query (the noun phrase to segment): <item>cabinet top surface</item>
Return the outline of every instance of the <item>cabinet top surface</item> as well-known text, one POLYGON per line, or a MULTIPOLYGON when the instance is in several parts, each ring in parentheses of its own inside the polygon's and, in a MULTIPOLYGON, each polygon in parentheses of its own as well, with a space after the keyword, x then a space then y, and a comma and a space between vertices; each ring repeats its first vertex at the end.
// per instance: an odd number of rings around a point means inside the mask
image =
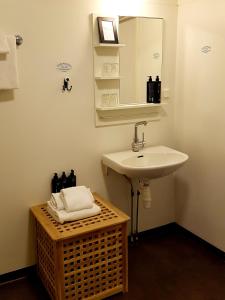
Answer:
POLYGON ((90 217, 74 221, 68 222, 61 224, 54 220, 51 216, 47 211, 46 207, 48 207, 46 203, 35 206, 31 208, 31 211, 36 220, 41 224, 52 240, 61 240, 65 239, 86 233, 106 227, 126 222, 130 219, 128 216, 108 201, 99 196, 97 193, 93 193, 95 200, 96 204, 101 207, 101 213, 95 216, 90 217))

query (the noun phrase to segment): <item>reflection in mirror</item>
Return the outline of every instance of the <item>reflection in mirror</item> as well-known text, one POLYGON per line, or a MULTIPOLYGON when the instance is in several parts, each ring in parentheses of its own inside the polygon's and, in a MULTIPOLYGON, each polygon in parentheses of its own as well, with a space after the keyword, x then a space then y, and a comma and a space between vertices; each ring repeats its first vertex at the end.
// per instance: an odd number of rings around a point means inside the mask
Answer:
POLYGON ((157 75, 161 78, 162 58, 162 40, 163 20, 161 19, 141 17, 128 17, 120 16, 119 21, 120 43, 124 43, 126 46, 120 49, 120 74, 121 78, 120 83, 120 104, 142 103, 146 103, 147 96, 146 93, 148 76, 151 76, 154 81, 157 75))

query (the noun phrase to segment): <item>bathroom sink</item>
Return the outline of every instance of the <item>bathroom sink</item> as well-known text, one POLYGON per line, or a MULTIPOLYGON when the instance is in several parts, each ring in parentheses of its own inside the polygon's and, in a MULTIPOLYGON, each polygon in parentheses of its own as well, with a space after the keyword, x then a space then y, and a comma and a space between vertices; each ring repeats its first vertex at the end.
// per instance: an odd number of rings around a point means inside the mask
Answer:
POLYGON ((103 154, 102 159, 103 164, 108 168, 108 167, 119 173, 127 176, 131 178, 135 177, 140 178, 147 178, 151 179, 160 177, 168 175, 175 171, 183 165, 188 159, 188 155, 165 146, 153 146, 151 147, 147 147, 142 150, 138 152, 134 152, 131 150, 125 151, 106 154, 103 154))

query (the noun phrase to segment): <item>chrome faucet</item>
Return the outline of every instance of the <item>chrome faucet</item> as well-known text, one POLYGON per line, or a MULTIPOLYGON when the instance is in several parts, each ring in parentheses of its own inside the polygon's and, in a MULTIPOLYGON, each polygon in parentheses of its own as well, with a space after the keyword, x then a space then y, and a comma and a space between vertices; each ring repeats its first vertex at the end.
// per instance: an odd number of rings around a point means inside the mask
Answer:
POLYGON ((144 139, 144 131, 142 134, 142 140, 139 140, 138 135, 138 126, 142 125, 146 126, 147 125, 147 121, 142 121, 135 123, 135 125, 134 130, 135 128, 134 135, 134 139, 132 143, 132 151, 137 152, 141 149, 145 148, 144 147, 145 140, 144 139))

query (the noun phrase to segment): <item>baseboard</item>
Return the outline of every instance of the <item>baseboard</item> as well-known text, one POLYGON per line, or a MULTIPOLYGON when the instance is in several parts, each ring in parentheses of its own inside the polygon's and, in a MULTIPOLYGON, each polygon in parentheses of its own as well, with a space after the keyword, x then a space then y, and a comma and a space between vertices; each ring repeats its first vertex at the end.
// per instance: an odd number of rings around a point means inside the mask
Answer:
POLYGON ((139 233, 139 237, 142 239, 151 238, 156 236, 160 236, 173 233, 180 233, 193 240, 193 239, 197 241, 209 249, 216 254, 225 258, 225 252, 219 249, 213 245, 186 229, 175 222, 173 222, 159 227, 144 231, 139 233))
POLYGON ((225 252, 222 250, 211 244, 205 240, 186 229, 180 225, 176 223, 176 228, 178 232, 182 232, 184 234, 188 236, 192 239, 194 239, 199 242, 203 245, 209 249, 211 249, 213 252, 218 254, 219 255, 224 257, 225 259, 225 252))
POLYGON ((157 227, 146 230, 139 233, 139 237, 144 238, 150 237, 153 236, 163 235, 169 233, 171 233, 177 230, 178 224, 174 222, 173 222, 157 227))
POLYGON ((0 275, 0 285, 4 284, 8 282, 24 278, 25 277, 30 277, 35 275, 36 273, 36 265, 27 267, 17 270, 7 273, 0 275))

